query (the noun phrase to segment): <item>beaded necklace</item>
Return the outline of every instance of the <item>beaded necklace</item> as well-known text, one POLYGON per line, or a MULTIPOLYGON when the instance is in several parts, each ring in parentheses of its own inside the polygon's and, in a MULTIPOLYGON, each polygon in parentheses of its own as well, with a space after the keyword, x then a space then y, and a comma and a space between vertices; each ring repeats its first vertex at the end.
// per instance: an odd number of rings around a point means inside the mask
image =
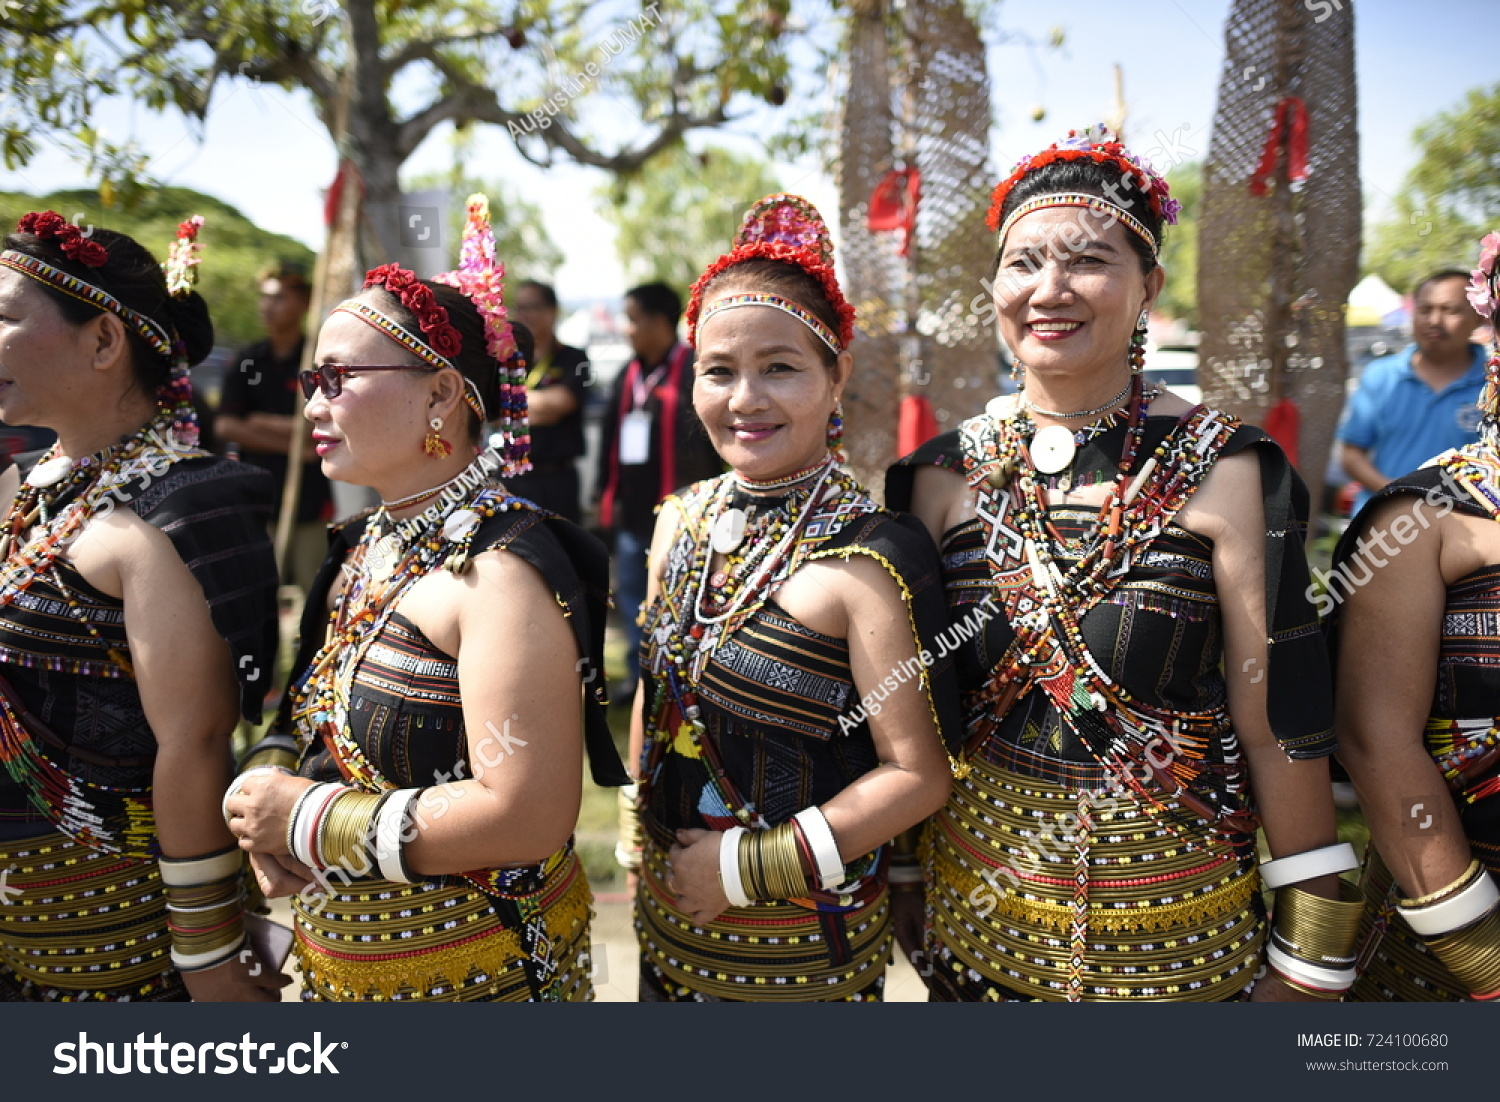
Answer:
POLYGON ((352 736, 348 721, 351 689, 356 672, 370 647, 377 641, 403 595, 418 581, 440 565, 457 574, 466 571, 473 541, 483 521, 505 511, 533 508, 527 503, 498 488, 486 486, 453 501, 442 509, 419 514, 425 521, 412 539, 402 539, 397 555, 388 568, 374 571, 368 568, 378 540, 390 538, 377 534, 390 519, 377 508, 348 560, 345 586, 334 603, 324 644, 295 685, 292 715, 301 747, 305 753, 315 737, 321 736, 347 779, 374 791, 392 787, 371 763, 352 736))
MULTIPOLYGON (((129 501, 125 488, 140 478, 160 478, 176 462, 204 452, 177 446, 171 433, 172 413, 165 411, 124 441, 77 461, 66 459, 55 444, 31 472, 9 507, 0 536, 0 609, 11 604, 44 574, 62 594, 72 616, 103 646, 105 641, 63 581, 56 563, 89 520, 112 509, 114 500, 129 501)), ((158 851, 150 787, 103 786, 82 780, 42 754, 8 694, 0 694, 0 764, 27 793, 31 803, 60 831, 78 842, 104 852, 145 859, 158 851)), ((125 677, 134 677, 127 655, 116 648, 108 648, 108 655, 125 677)))

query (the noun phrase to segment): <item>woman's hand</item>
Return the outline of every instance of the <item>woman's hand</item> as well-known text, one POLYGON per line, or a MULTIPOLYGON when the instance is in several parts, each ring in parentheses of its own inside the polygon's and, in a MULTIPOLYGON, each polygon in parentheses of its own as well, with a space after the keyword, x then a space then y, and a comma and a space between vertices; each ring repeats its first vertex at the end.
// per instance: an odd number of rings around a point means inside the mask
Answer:
POLYGON ((233 958, 221 965, 201 971, 182 973, 183 982, 194 1002, 269 1002, 280 1001, 279 990, 292 982, 291 978, 264 965, 248 945, 233 958))
POLYGON ((669 876, 666 886, 677 895, 679 907, 689 915, 697 926, 704 926, 727 910, 730 904, 719 878, 719 853, 723 835, 719 832, 696 829, 683 829, 676 832, 678 842, 669 852, 669 876))
POLYGON ((252 852, 249 857, 251 867, 262 893, 268 898, 288 897, 299 894, 316 884, 316 878, 312 870, 289 855, 277 855, 252 852))
POLYGON ((261 773, 239 780, 237 791, 224 802, 229 815, 229 826, 242 849, 255 853, 274 855, 288 855, 287 838, 288 821, 298 797, 316 782, 284 773, 261 773))

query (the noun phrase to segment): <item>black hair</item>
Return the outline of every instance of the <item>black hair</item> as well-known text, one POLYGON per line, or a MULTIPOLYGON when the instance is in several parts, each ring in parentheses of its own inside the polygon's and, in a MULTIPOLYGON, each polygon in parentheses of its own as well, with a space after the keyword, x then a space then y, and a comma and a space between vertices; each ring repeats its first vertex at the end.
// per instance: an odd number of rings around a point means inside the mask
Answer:
POLYGON ((528 278, 518 283, 515 288, 517 292, 522 289, 530 289, 536 291, 543 300, 544 305, 553 310, 557 310, 559 306, 559 301, 554 287, 549 284, 528 278))
POLYGON ((635 287, 626 292, 626 298, 635 302, 642 311, 648 315, 664 318, 675 328, 682 314, 683 304, 680 295, 665 282, 655 281, 635 287))
POLYGON ((1455 268, 1446 268, 1432 272, 1414 284, 1411 292, 1413 304, 1425 287, 1433 283, 1449 279, 1460 279, 1466 284, 1470 281, 1471 272, 1455 268))
MULTIPOLYGON (((797 304, 817 318, 834 334, 839 334, 841 322, 837 311, 829 300, 826 289, 819 280, 797 265, 788 261, 768 258, 751 258, 736 263, 715 275, 703 289, 702 301, 708 305, 713 299, 732 292, 748 292, 773 294, 797 304)), ((837 354, 821 338, 814 338, 814 344, 824 365, 831 368, 837 363, 837 354)))
MULTIPOLYGON (((500 413, 499 364, 488 352, 483 321, 477 306, 456 288, 423 279, 422 284, 432 291, 439 305, 447 311, 449 322, 460 336, 461 351, 449 358, 457 370, 477 388, 487 414, 492 420, 500 413)), ((382 286, 364 292, 379 294, 381 311, 415 335, 422 335, 417 318, 398 297, 382 286)), ((524 367, 531 367, 535 357, 534 338, 529 329, 512 320, 511 327, 524 367)), ((465 405, 467 429, 477 441, 482 427, 477 416, 465 405)))
MULTIPOLYGON (((151 319, 170 335, 175 335, 184 345, 190 367, 204 360, 212 350, 214 331, 207 304, 195 291, 176 299, 168 293, 162 269, 150 252, 126 234, 94 227, 90 239, 108 252, 108 261, 99 267, 87 266, 66 256, 55 239, 42 239, 30 233, 12 233, 4 239, 5 248, 39 260, 107 292, 129 308, 151 319)), ((152 395, 168 378, 173 361, 155 350, 129 323, 124 323, 133 381, 152 395)), ((67 294, 43 281, 33 280, 57 306, 65 321, 77 328, 107 311, 67 294)))
MULTIPOLYGON (((1164 245, 1164 222, 1153 210, 1145 192, 1137 186, 1135 176, 1128 177, 1113 165, 1102 165, 1087 158, 1053 162, 1025 175, 1011 190, 1000 213, 1001 224, 1020 205, 1030 199, 1044 194, 1072 192, 1094 195, 1120 207, 1144 225, 1156 241, 1158 250, 1164 245)), ((1157 265, 1157 258, 1152 249, 1138 234, 1126 227, 1125 236, 1140 262, 1143 273, 1148 275, 1157 265)), ((999 250, 997 246, 993 277, 999 266, 999 250)))

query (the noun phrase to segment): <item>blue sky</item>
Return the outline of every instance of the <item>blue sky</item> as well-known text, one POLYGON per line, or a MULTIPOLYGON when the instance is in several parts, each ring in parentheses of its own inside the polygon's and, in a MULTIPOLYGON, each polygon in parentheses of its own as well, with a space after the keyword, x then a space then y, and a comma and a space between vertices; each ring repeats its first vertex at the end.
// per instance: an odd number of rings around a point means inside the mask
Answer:
MULTIPOLYGON (((988 54, 995 121, 991 152, 997 170, 1054 140, 1069 128, 1099 120, 1114 107, 1112 64, 1123 65, 1129 143, 1143 151, 1159 144, 1156 134, 1175 135, 1182 149, 1206 152, 1223 52, 1222 36, 1229 0, 1004 0, 999 15, 1002 26, 1043 39, 1054 25, 1064 28, 1067 43, 1061 51, 1033 50, 1018 44, 992 44, 988 54), (1047 108, 1040 124, 1028 117, 1033 104, 1047 108)), ((132 134, 154 153, 153 173, 167 183, 196 188, 235 204, 257 223, 317 246, 321 239, 321 191, 334 175, 335 159, 327 138, 302 96, 242 84, 222 87, 201 141, 181 121, 126 102, 108 104, 97 121, 115 139, 132 134)), ((1368 213, 1381 213, 1415 158, 1409 136, 1420 121, 1456 104, 1468 89, 1500 81, 1500 21, 1492 0, 1431 0, 1418 6, 1391 0, 1343 0, 1355 15, 1362 178, 1368 213)), ((475 143, 471 166, 486 178, 501 177, 541 206, 549 233, 567 258, 555 281, 567 300, 616 295, 624 289, 609 223, 597 214, 600 173, 566 166, 545 173, 519 159, 504 132, 490 128, 475 143)), ((47 150, 20 173, 0 172, 0 189, 38 191, 87 185, 81 168, 56 151, 47 150)), ((813 165, 777 165, 781 185, 831 211, 836 203, 832 182, 813 165)), ((445 134, 425 142, 407 165, 407 172, 445 171, 451 159, 445 134)), ((756 151, 759 131, 772 121, 768 109, 737 126, 733 136, 694 138, 756 151)))

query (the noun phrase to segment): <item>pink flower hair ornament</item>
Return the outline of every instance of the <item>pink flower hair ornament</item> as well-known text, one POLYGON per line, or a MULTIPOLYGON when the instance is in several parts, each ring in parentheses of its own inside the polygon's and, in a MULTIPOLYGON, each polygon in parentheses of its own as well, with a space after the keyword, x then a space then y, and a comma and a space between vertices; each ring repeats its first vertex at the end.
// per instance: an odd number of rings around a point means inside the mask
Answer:
POLYGON ((433 281, 455 288, 472 301, 483 319, 488 354, 497 362, 500 409, 495 419, 502 441, 498 448, 505 464, 501 477, 511 477, 531 470, 529 424, 526 391, 527 365, 519 351, 505 305, 503 292, 504 266, 498 259, 487 196, 476 192, 466 200, 466 218, 458 269, 435 276, 433 281))

